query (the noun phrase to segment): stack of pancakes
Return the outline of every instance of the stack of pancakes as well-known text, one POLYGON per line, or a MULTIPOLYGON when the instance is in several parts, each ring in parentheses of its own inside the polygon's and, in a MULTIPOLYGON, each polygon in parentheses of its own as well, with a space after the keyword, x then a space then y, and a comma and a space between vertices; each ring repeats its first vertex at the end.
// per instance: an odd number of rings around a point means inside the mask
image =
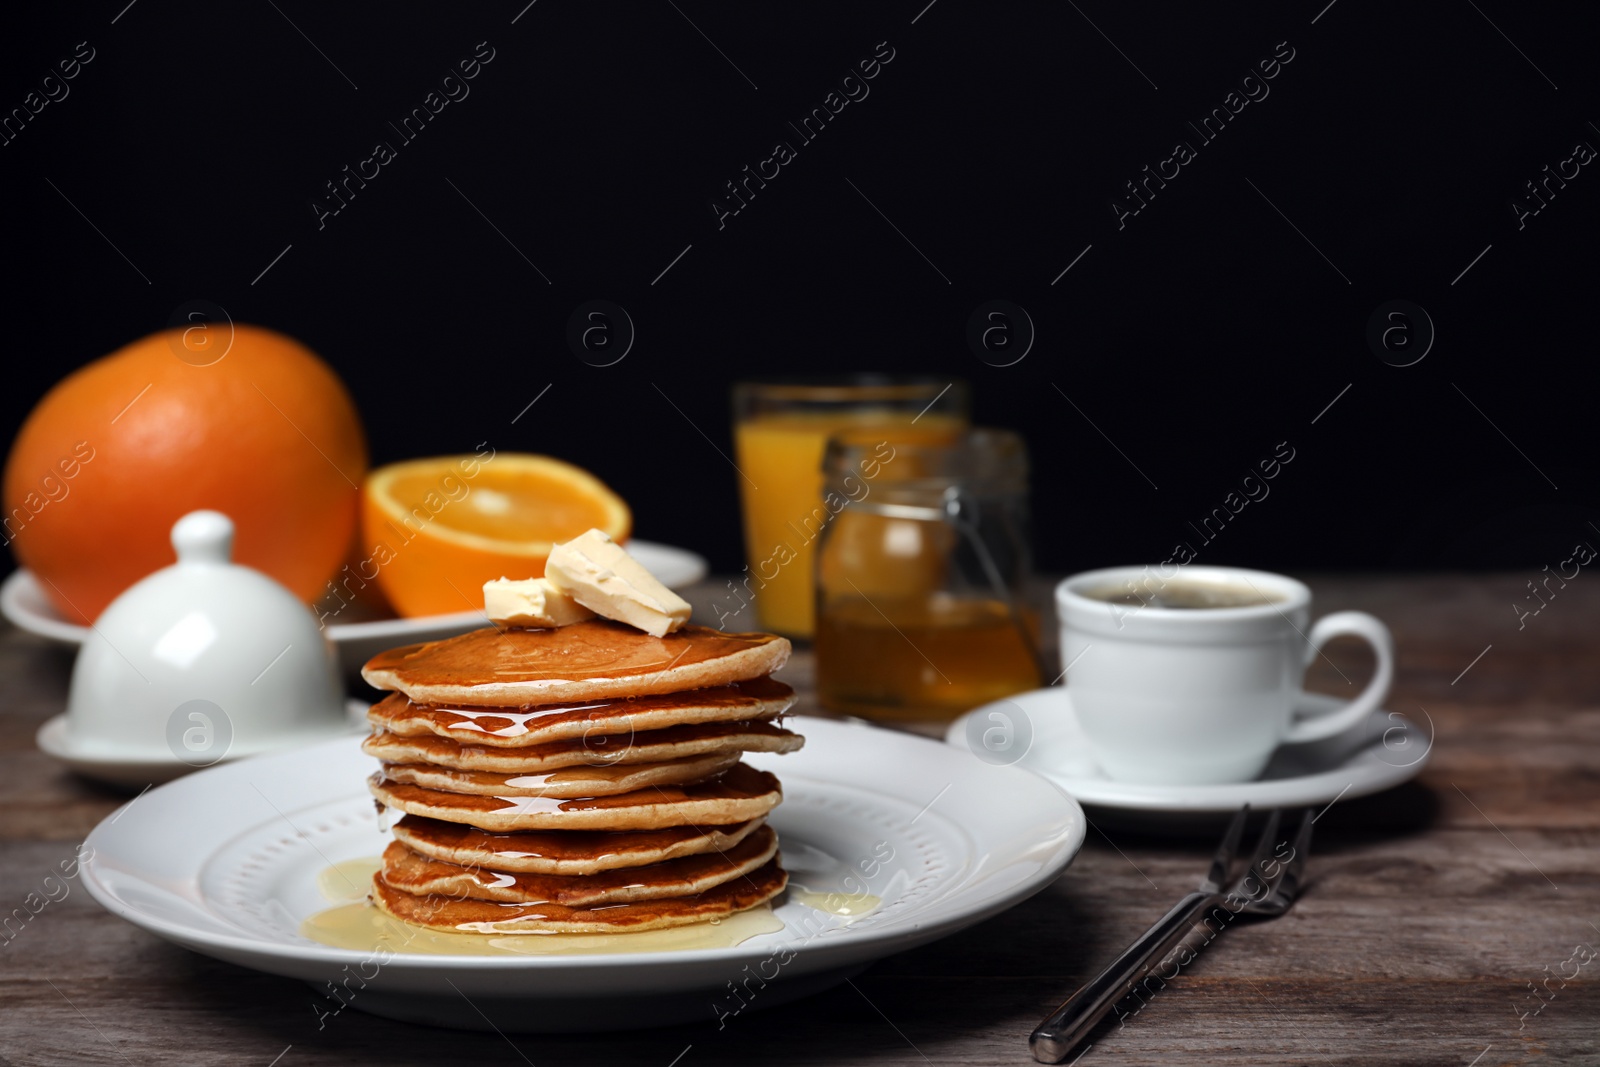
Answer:
POLYGON ((690 624, 658 638, 618 622, 596 619, 550 629, 485 629, 442 641, 392 650, 370 660, 362 673, 369 683, 392 692, 368 712, 374 730, 362 747, 383 763, 368 785, 380 806, 403 811, 373 884, 373 900, 389 916, 430 928, 482 933, 602 933, 646 930, 712 919, 763 904, 786 888, 776 835, 764 818, 782 799, 779 780, 740 761, 742 752, 794 752, 804 740, 776 723, 793 702, 793 690, 767 676, 788 660, 789 642, 769 634, 731 634, 690 624))

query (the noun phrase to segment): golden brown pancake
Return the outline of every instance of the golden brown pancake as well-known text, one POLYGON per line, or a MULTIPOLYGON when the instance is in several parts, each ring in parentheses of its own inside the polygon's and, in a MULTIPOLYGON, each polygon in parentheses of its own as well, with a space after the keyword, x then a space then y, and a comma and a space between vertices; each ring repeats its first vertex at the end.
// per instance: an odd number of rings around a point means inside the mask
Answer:
POLYGON ((582 907, 697 895, 734 878, 749 875, 777 855, 777 834, 765 825, 731 850, 677 859, 654 865, 576 876, 502 872, 460 866, 420 855, 394 841, 384 852, 383 880, 389 887, 413 894, 512 903, 553 903, 569 907, 582 907))
POLYGON ((663 862, 677 858, 731 850, 764 824, 759 818, 727 826, 673 827, 651 831, 617 832, 595 831, 531 831, 512 833, 494 833, 463 825, 407 814, 391 828, 394 838, 416 852, 462 866, 482 866, 496 870, 561 875, 581 875, 663 862))
POLYGON ((605 760, 622 744, 605 740, 611 735, 647 732, 677 725, 769 719, 785 711, 794 702, 794 690, 765 676, 734 684, 676 693, 527 707, 452 706, 419 704, 398 693, 389 695, 369 708, 368 718, 375 728, 402 736, 439 736, 470 744, 502 748, 524 748, 574 739, 584 743, 592 755, 605 760))
POLYGON ((799 750, 804 738, 769 721, 680 725, 630 734, 603 735, 611 744, 593 738, 507 748, 467 744, 432 734, 407 737, 381 729, 364 740, 363 752, 389 763, 427 763, 464 770, 533 773, 545 773, 570 766, 649 763, 706 755, 754 751, 783 753, 799 750))
POLYGON ((439 930, 499 934, 594 933, 636 932, 704 921, 752 908, 776 897, 787 885, 787 876, 776 857, 748 875, 732 879, 698 895, 603 906, 596 908, 575 908, 553 903, 513 904, 435 895, 417 896, 388 885, 382 871, 374 876, 372 898, 381 910, 399 920, 439 930))
POLYGON ((405 812, 500 832, 535 829, 562 830, 645 830, 687 825, 724 825, 764 816, 781 802, 781 788, 775 776, 740 763, 718 778, 698 784, 679 786, 659 786, 617 795, 574 799, 487 796, 452 793, 387 780, 380 771, 369 778, 369 790, 381 804, 405 812))
POLYGON ((550 629, 482 629, 449 639, 393 649, 375 656, 363 669, 363 677, 374 687, 402 692, 419 704, 509 707, 669 693, 728 684, 767 675, 785 664, 791 647, 786 639, 765 633, 727 633, 691 624, 658 639, 624 624, 596 619, 550 629))
POLYGON ((651 764, 617 764, 602 766, 580 766, 533 774, 459 770, 426 763, 382 764, 381 774, 391 782, 410 784, 445 792, 495 796, 540 796, 556 798, 583 798, 627 793, 655 786, 693 784, 718 776, 739 763, 739 752, 713 754, 651 764))

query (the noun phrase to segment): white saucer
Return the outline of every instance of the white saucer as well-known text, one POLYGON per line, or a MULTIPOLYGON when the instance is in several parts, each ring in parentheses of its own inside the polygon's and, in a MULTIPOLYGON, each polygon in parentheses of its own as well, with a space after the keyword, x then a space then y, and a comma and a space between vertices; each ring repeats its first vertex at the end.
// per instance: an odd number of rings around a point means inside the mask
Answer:
POLYGON ((135 925, 195 951, 265 972, 299 978, 321 989, 364 967, 376 971, 350 1000, 349 1007, 413 1022, 504 1031, 612 1030, 714 1018, 737 1006, 728 983, 753 993, 751 1009, 782 1003, 838 983, 880 958, 935 940, 1003 911, 1050 883, 1077 853, 1087 826, 1080 806, 1049 783, 1018 768, 994 766, 931 740, 858 724, 802 717, 789 723, 808 738, 804 750, 788 756, 750 754, 747 762, 781 776, 785 800, 771 817, 795 882, 818 892, 850 888, 853 874, 883 906, 853 921, 824 914, 786 897, 774 909, 786 928, 728 948, 590 955, 496 956, 395 954, 374 968, 370 954, 325 946, 299 935, 301 921, 331 905, 319 895, 316 875, 330 865, 379 854, 385 842, 363 781, 375 766, 353 739, 217 766, 150 791, 112 814, 89 835, 82 879, 95 900, 135 925))
MULTIPOLYGON (((387 618, 363 621, 329 622, 325 632, 338 650, 341 667, 347 676, 354 676, 369 658, 394 646, 442 639, 471 631, 487 624, 481 610, 440 615, 409 618, 387 618)), ((66 644, 81 644, 89 628, 62 619, 31 571, 21 567, 0 583, 0 614, 25 631, 66 644)), ((688 550, 647 541, 629 540, 627 550, 651 573, 671 588, 681 588, 699 581, 709 572, 706 559, 688 550)), ((337 603, 323 604, 323 608, 336 609, 337 603)))
MULTIPOLYGON (((84 776, 122 787, 139 788, 168 782, 194 771, 194 767, 170 756, 156 759, 138 759, 108 756, 103 753, 82 751, 74 745, 66 728, 67 716, 63 712, 47 720, 36 732, 36 743, 41 750, 84 776)), ((370 728, 366 715, 369 705, 365 700, 349 699, 345 702, 346 720, 342 729, 335 727, 298 741, 288 740, 280 747, 285 750, 326 742, 335 733, 366 734, 370 728)), ((243 754, 227 754, 218 763, 244 758, 243 754)))
MULTIPOLYGON (((1431 721, 1421 726, 1397 712, 1375 711, 1363 727, 1321 742, 1280 746, 1260 778, 1251 782, 1207 785, 1136 784, 1111 780, 1095 762, 1092 747, 1081 731, 1066 687, 1049 687, 979 707, 953 722, 945 734, 947 743, 971 751, 983 747, 986 730, 992 732, 993 749, 1010 737, 1011 751, 989 751, 985 758, 1017 764, 1054 782, 1084 805, 1130 812, 1205 814, 1234 812, 1247 803, 1256 809, 1323 805, 1388 789, 1418 775, 1430 758, 1433 736, 1431 721)), ((1319 712, 1345 703, 1335 698, 1304 692, 1299 707, 1319 712)))

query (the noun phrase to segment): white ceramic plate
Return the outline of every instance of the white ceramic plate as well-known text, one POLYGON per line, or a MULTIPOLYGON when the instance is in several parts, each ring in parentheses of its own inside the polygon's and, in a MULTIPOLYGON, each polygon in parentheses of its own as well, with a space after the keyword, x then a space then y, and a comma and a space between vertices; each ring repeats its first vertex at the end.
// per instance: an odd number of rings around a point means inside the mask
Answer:
POLYGON ((390 1017, 453 1026, 527 1031, 610 1029, 709 1019, 736 1007, 727 983, 743 983, 752 1009, 781 1003, 840 982, 877 959, 937 939, 1007 909, 1052 881, 1082 844, 1086 823, 1079 806, 1047 781, 1015 767, 994 766, 931 740, 852 723, 802 718, 806 748, 788 756, 751 754, 747 761, 781 776, 786 799, 772 816, 793 881, 817 892, 847 888, 850 873, 884 901, 881 908, 851 923, 784 898, 775 911, 786 927, 731 948, 609 955, 520 957, 398 955, 377 968, 365 953, 328 947, 299 936, 300 922, 330 905, 320 897, 315 877, 331 864, 378 854, 384 844, 364 781, 375 765, 352 740, 223 764, 153 790, 113 813, 92 832, 82 878, 93 896, 115 914, 172 942, 236 964, 321 985, 359 970, 365 978, 348 1006, 390 1017))
MULTIPOLYGON (((341 666, 348 675, 358 674, 360 666, 377 653, 396 646, 440 639, 460 634, 486 625, 483 612, 467 612, 412 618, 389 618, 363 621, 329 622, 325 630, 339 652, 341 666)), ((24 567, 11 573, 0 585, 0 614, 23 630, 63 643, 81 644, 89 628, 64 620, 47 597, 37 578, 24 567)), ((629 540, 627 550, 651 573, 671 588, 681 588, 701 580, 709 570, 705 559, 692 551, 647 541, 629 540)))
MULTIPOLYGON (((986 758, 1012 762, 1048 778, 1084 805, 1133 812, 1185 814, 1234 812, 1247 803, 1257 809, 1329 804, 1338 797, 1353 798, 1390 788, 1418 775, 1430 758, 1433 735, 1431 722, 1421 725, 1396 712, 1376 710, 1362 727, 1318 743, 1280 746, 1260 778, 1249 782, 1211 785, 1140 784, 1112 781, 1095 762, 1093 751, 1074 714, 1067 687, 1049 687, 979 707, 951 724, 945 741, 958 748, 975 751, 987 747, 986 758)), ((1345 701, 1305 692, 1299 706, 1308 711, 1325 711, 1345 701)))

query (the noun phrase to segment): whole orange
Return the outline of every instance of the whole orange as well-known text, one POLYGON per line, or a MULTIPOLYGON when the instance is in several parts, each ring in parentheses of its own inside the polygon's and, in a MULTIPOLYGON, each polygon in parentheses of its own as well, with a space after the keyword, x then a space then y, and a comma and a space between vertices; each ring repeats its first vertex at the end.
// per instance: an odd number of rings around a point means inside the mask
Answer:
POLYGON ((34 571, 64 617, 91 622, 112 599, 134 582, 174 560, 168 537, 173 522, 194 509, 211 508, 231 516, 236 528, 234 560, 265 572, 310 603, 341 565, 355 532, 367 454, 364 434, 351 398, 335 373, 309 349, 287 336, 256 326, 215 324, 152 334, 78 370, 54 386, 30 413, 13 445, 5 467, 3 536, 21 563, 34 571))

